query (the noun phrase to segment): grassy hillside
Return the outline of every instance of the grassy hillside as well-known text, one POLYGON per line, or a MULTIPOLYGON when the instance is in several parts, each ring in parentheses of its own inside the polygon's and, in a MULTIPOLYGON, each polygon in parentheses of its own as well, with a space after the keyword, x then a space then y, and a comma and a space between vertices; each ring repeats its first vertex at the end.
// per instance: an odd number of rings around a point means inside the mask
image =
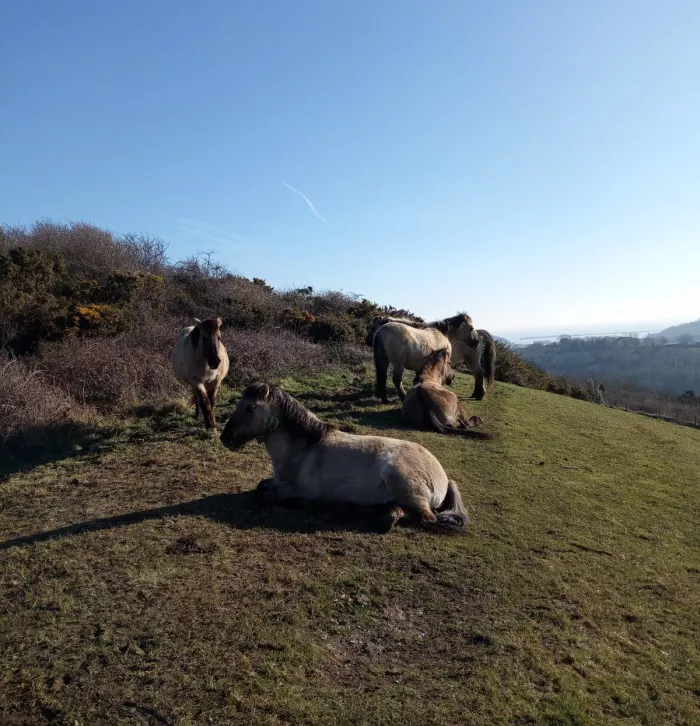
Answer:
MULTIPOLYGON (((354 511, 326 512, 261 507, 249 492, 270 469, 264 449, 254 443, 233 455, 177 410, 115 422, 113 428, 72 427, 56 460, 19 471, 6 459, 7 476, 0 485, 0 576, 1 723, 116 724, 698 724, 700 592, 700 492, 700 432, 543 392, 499 383, 485 401, 464 403, 501 436, 490 444, 404 430, 396 405, 381 406, 370 397, 369 380, 329 373, 310 382, 287 380, 284 385, 323 417, 360 431, 377 430, 426 444, 458 482, 473 520, 465 537, 443 538, 404 526, 386 535, 371 533, 371 519, 354 511)), ((473 382, 460 374, 455 388, 465 399, 473 382)))

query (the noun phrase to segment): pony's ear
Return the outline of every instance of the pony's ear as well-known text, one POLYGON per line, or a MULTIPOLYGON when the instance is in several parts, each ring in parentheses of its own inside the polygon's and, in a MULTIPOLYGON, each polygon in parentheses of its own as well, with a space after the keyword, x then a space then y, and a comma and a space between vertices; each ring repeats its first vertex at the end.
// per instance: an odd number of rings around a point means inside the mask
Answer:
POLYGON ((220 329, 223 322, 223 320, 220 316, 215 319, 217 331, 219 329, 220 329))
POLYGON ((267 403, 271 401, 273 397, 273 393, 271 387, 267 384, 265 384, 265 390, 264 399, 267 403))
POLYGON ((202 324, 201 323, 202 321, 198 318, 194 317, 193 319, 196 325, 202 324))
POLYGON ((195 326, 190 333, 191 342, 193 347, 197 349, 199 341, 200 335, 200 330, 199 326, 195 326))

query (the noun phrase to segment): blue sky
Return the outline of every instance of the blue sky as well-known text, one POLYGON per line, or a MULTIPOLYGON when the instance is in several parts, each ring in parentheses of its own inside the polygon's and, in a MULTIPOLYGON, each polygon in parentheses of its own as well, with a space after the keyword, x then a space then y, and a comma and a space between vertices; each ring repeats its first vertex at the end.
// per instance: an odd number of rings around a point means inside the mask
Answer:
POLYGON ((0 223, 29 224, 38 219, 83 220, 120 232, 144 232, 165 238, 175 259, 208 250, 241 274, 262 277, 274 285, 341 289, 437 318, 463 308, 491 332, 650 324, 689 320, 700 316, 700 7, 698 0, 505 1, 482 3, 452 0, 165 2, 91 2, 31 3, 7 0, 0 29, 0 223))

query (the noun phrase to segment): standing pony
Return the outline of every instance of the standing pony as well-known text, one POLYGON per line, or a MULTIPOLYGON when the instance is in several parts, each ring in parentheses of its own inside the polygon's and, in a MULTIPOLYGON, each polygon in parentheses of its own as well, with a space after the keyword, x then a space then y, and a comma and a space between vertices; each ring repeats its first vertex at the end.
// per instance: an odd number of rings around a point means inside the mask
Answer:
POLYGON ((483 439, 493 439, 493 435, 485 432, 473 430, 471 427, 481 425, 481 419, 476 416, 468 418, 462 409, 458 397, 443 386, 452 382, 453 374, 450 361, 450 353, 446 347, 430 354, 421 370, 414 380, 414 386, 408 393, 402 405, 402 414, 405 421, 416 428, 436 431, 442 434, 451 434, 483 439))
POLYGON ((316 500, 329 503, 350 503, 360 505, 381 505, 387 508, 386 520, 389 527, 408 514, 414 515, 423 527, 444 533, 463 531, 468 519, 458 488, 432 453, 417 443, 384 437, 352 434, 339 431, 336 426, 322 421, 288 393, 264 383, 255 383, 248 387, 221 435, 222 444, 235 452, 252 439, 265 444, 273 464, 273 477, 260 482, 258 488, 269 502, 282 502, 292 499, 316 500))
POLYGON ((486 395, 485 378, 490 386, 494 383, 496 353, 494 340, 488 331, 474 329, 470 317, 464 313, 431 323, 418 323, 404 318, 374 317, 364 342, 373 347, 376 373, 376 396, 385 402, 389 401, 386 386, 387 373, 389 365, 393 366, 392 380, 402 401, 406 395, 402 380, 404 370, 420 371, 425 359, 431 352, 447 347, 450 352, 453 366, 462 361, 467 363, 475 379, 473 397, 480 400, 486 395))
POLYGON ((214 414, 215 400, 222 382, 228 372, 229 360, 226 349, 221 340, 220 332, 222 319, 218 318, 201 321, 195 317, 195 325, 182 329, 181 334, 172 354, 172 367, 177 378, 192 388, 195 406, 195 418, 198 418, 200 408, 203 415, 205 427, 215 429, 216 425, 214 414))

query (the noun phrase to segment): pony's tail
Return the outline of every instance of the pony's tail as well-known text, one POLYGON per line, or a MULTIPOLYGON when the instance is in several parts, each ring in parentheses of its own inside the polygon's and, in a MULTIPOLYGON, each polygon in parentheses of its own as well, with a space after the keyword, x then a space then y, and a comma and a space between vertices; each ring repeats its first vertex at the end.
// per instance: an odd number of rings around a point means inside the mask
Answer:
POLYGON ((433 427, 438 433, 448 435, 459 435, 467 438, 486 439, 491 439, 495 438, 493 434, 482 431, 475 430, 471 428, 459 428, 446 425, 441 423, 437 417, 433 412, 429 412, 430 421, 433 427))
POLYGON ((496 349, 495 342, 491 334, 485 330, 477 330, 478 334, 483 341, 483 368, 486 374, 489 388, 494 384, 496 367, 496 349))
POLYGON ((449 480, 447 492, 445 497, 437 513, 437 527, 441 530, 450 533, 454 533, 463 532, 466 526, 469 522, 469 518, 462 502, 461 495, 457 486, 453 480, 449 480))
POLYGON ((382 343, 381 328, 375 334, 373 342, 373 350, 376 379, 375 396, 385 402, 388 398, 387 391, 387 378, 389 361, 382 343))

